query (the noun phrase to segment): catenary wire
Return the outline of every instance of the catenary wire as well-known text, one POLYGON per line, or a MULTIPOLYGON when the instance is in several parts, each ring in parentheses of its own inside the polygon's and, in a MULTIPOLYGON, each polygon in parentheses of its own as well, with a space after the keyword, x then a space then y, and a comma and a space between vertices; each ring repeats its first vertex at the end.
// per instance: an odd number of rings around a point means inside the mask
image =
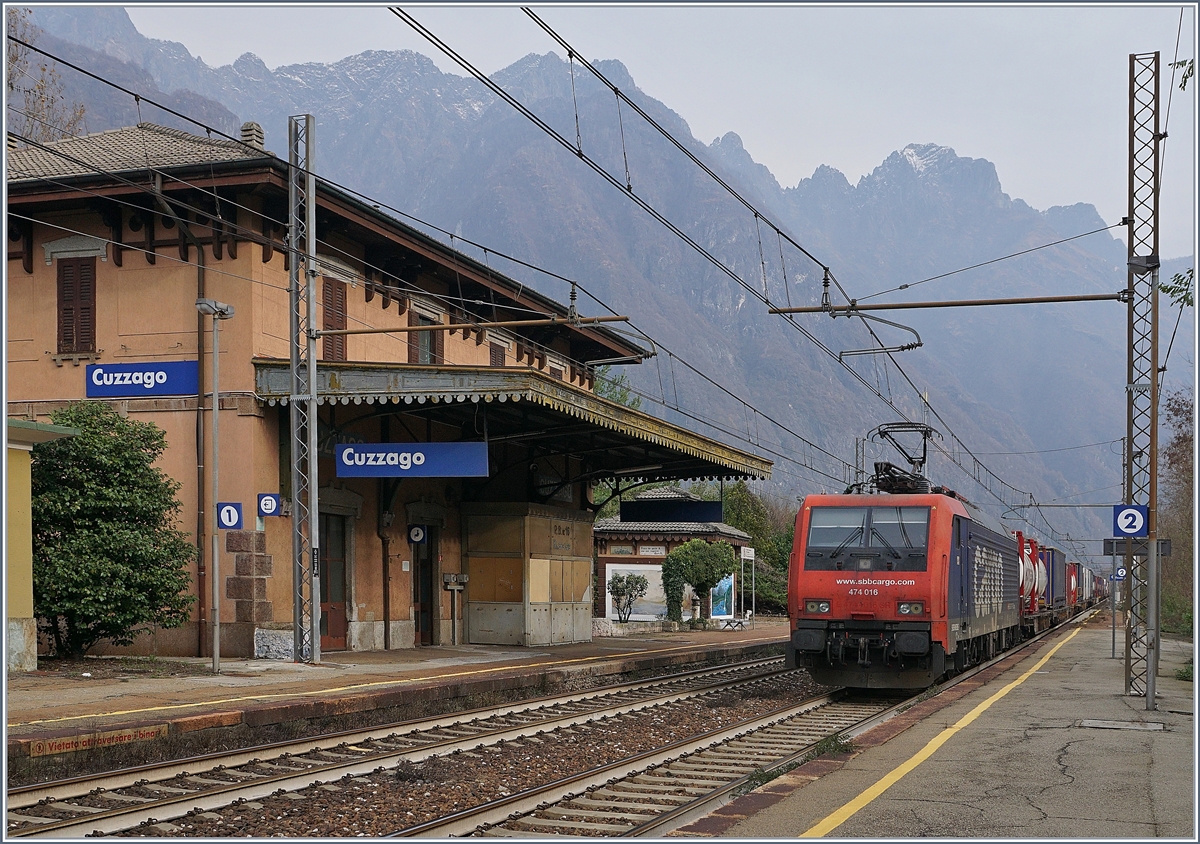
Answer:
MULTIPOLYGON (((389 7, 393 13, 475 77, 493 92, 567 149, 571 149, 570 143, 555 130, 408 14, 397 7, 389 7)), ((755 297, 769 306, 770 301, 758 294, 755 289, 647 203, 630 190, 625 194, 658 221, 755 297)), ((841 364, 855 378, 887 404, 903 419, 913 421, 889 399, 873 388, 861 375, 788 315, 788 321, 811 341, 841 364)), ((1033 496, 1009 484, 981 463, 952 430, 936 410, 929 408, 974 462, 977 469, 981 469, 1003 486, 1032 500, 1033 496)), ((619 188, 619 182, 600 166, 586 156, 574 153, 600 176, 619 188)), ((918 394, 916 386, 889 352, 888 357, 918 394)), ((951 455, 943 450, 943 454, 978 483, 979 477, 970 473, 951 455)), ((1004 505, 1010 504, 986 484, 980 483, 983 489, 1004 505)), ((880 347, 884 346, 871 327, 866 327, 880 347)), ((1044 513, 1038 513, 1053 533, 1057 533, 1046 519, 1044 513)), ((840 285, 830 272, 830 277, 845 294, 840 285)))
MULTIPOLYGON (((80 72, 92 78, 109 85, 134 97, 139 104, 144 99, 150 104, 167 112, 196 125, 204 128, 210 132, 210 134, 214 132, 222 137, 239 144, 244 147, 253 150, 258 154, 264 152, 240 140, 219 130, 213 129, 205 124, 175 110, 153 101, 112 82, 62 59, 41 49, 28 44, 10 35, 8 39, 22 44, 37 52, 50 58, 64 65, 80 72)), ((751 293, 755 292, 751 286, 747 285, 735 274, 718 261, 683 233, 679 231, 679 236, 691 244, 699 251, 707 257, 715 266, 724 271, 740 284, 748 289, 751 293)), ((855 370, 839 360, 848 371, 859 381, 893 409, 901 418, 908 419, 908 416, 895 405, 891 400, 884 396, 876 390, 872 390, 870 384, 855 370)), ((962 446, 964 451, 972 456, 977 470, 981 468, 988 475, 994 478, 1004 486, 1016 492, 1021 492, 1021 491, 1004 481, 979 462, 970 451, 952 431, 949 431, 955 440, 962 446)), ((798 330, 820 348, 832 357, 833 355, 832 350, 829 349, 809 332, 797 323, 789 315, 788 320, 798 330)), ((427 37, 438 46, 466 67, 474 72, 478 79, 481 75, 460 57, 447 47, 440 44, 434 36, 430 33, 427 37)), ((647 206, 637 197, 632 197, 650 213, 658 219, 670 229, 672 225, 651 208, 647 206)), ((338 187, 355 196, 370 199, 360 192, 347 188, 327 179, 322 179, 328 184, 332 186, 338 187)), ((888 356, 899 371, 903 374, 911 386, 915 387, 911 380, 895 360, 889 352, 888 356)), ((998 495, 991 489, 987 485, 981 484, 986 491, 1002 503, 1007 504, 1002 497, 998 495)), ((969 476, 973 476, 951 455, 943 451, 949 459, 969 476)), ((497 94, 513 103, 515 108, 522 108, 519 104, 512 100, 500 89, 496 89, 497 94)), ((867 324, 868 329, 877 342, 882 347, 884 344, 878 340, 873 329, 867 324)), ((844 291, 841 287, 840 283, 830 274, 832 279, 838 288, 844 295, 844 291)), ((393 8, 392 12, 403 18, 403 14, 400 10, 393 8)), ((601 167, 597 172, 606 177, 611 179, 601 167)), ((487 84, 491 82, 484 75, 481 80, 487 84)), ((536 115, 531 115, 531 119, 537 122, 536 115)), ((403 214, 410 219, 416 219, 409 215, 403 214)), ((977 475, 973 478, 979 483, 977 475)), ((389 204, 388 209, 395 210, 389 204)), ((1051 527, 1047 521, 1047 525, 1053 531, 1052 525, 1051 527)), ((546 127, 553 135, 553 130, 546 127)), ((1044 521, 1045 517, 1044 514, 1040 514, 1044 521)), ((803 250, 797 243, 797 248, 803 250)), ((946 424, 939 416, 939 420, 946 424)), ((937 415, 936 409, 934 410, 935 416, 937 415)), ((1032 499, 1032 495, 1028 496, 1032 499)), ((1027 493, 1021 493, 1027 495, 1027 493)))
POLYGON ((907 290, 918 285, 950 276, 1027 254, 1123 226, 1124 222, 1111 225, 1020 251, 951 271, 933 276, 861 297, 853 301, 861 304, 866 300, 892 292, 907 290))
MULTIPOLYGON (((726 426, 697 412, 687 410, 681 406, 662 402, 652 395, 631 388, 631 391, 653 403, 680 414, 734 439, 745 443, 824 479, 838 481, 842 479, 805 462, 796 459, 782 450, 773 449, 740 435, 726 426)), ((44 221, 10 210, 11 217, 57 229, 68 234, 88 236, 111 245, 119 245, 132 252, 149 254, 150 250, 135 245, 122 243, 63 225, 44 221)), ((245 282, 281 292, 287 292, 288 287, 207 266, 206 272, 245 282)), ((158 257, 183 266, 199 267, 198 262, 186 260, 164 253, 154 253, 158 257)), ((365 322, 348 314, 346 318, 365 326, 365 322)), ((449 360, 450 365, 467 365, 449 360)), ((601 379, 612 383, 612 379, 601 379)), ((524 367, 533 371, 532 367, 524 367)))
MULTIPOLYGON (((756 408, 724 387, 682 358, 679 358, 681 364, 709 383, 716 387, 733 399, 741 403, 752 412, 766 419, 807 445, 818 450, 830 458, 841 463, 847 467, 849 464, 809 441, 756 408)), ((120 179, 130 185, 144 190, 150 192, 148 187, 136 183, 129 180, 125 180, 115 174, 109 172, 74 157, 36 142, 32 142, 27 139, 20 136, 14 136, 25 142, 66 159, 83 166, 87 166, 99 173, 120 179)), ((81 192, 90 194, 99 198, 107 198, 119 204, 140 210, 145 210, 135 203, 111 197, 104 197, 100 193, 75 186, 71 186, 58 180, 48 177, 38 177, 40 181, 65 187, 71 187, 81 192)), ((188 204, 174 197, 173 202, 181 207, 190 209, 206 216, 210 216, 207 211, 188 204)), ((406 288, 397 288, 385 285, 379 285, 382 287, 387 287, 399 293, 414 292, 427 292, 414 287, 406 288)), ((681 404, 677 402, 674 406, 668 403, 662 405, 667 408, 688 416, 688 412, 684 410, 681 404)), ((556 351, 536 343, 529 341, 528 345, 562 356, 561 352, 556 351)), ((467 300, 461 298, 457 299, 447 296, 436 296, 432 298, 435 298, 451 302, 455 301, 464 302, 467 300)), ((243 233, 257 236, 257 234, 247 227, 237 226, 243 233)), ((292 247, 284 247, 284 250, 292 252, 293 255, 299 257, 299 250, 292 247)), ((114 241, 109 241, 115 244, 138 251, 145 251, 124 243, 118 244, 114 241)), ((697 420, 711 425, 711 421, 701 417, 696 417, 697 420)), ((577 363, 583 366, 583 362, 573 360, 566 356, 567 361, 573 363, 577 363)), ((260 213, 240 205, 238 207, 244 208, 250 213, 255 214, 260 213)), ((658 401, 652 396, 646 395, 647 399, 656 403, 658 401)), ((588 296, 599 303, 598 299, 590 294, 590 292, 585 291, 588 296)), ((223 274, 245 279, 245 277, 227 273, 221 273, 223 274)), ((481 300, 471 300, 477 303, 484 304, 481 300)), ((753 444, 753 440, 745 439, 746 442, 753 444)), ((366 282, 365 277, 355 275, 366 282)), ((673 353, 667 351, 674 357, 679 357, 673 353)), ((825 475, 825 473, 820 473, 828 477, 833 478, 833 476, 825 475)), ((571 280, 563 278, 564 282, 571 280)), ((343 267, 338 270, 344 272, 343 267)), ((533 270, 537 268, 530 265, 533 270)), ((276 288, 279 289, 286 290, 286 288, 276 288)), ((542 312, 532 311, 534 313, 540 313, 542 312)), ((611 380, 602 378, 600 380, 611 380)), ((274 285, 267 285, 274 287, 274 285)))

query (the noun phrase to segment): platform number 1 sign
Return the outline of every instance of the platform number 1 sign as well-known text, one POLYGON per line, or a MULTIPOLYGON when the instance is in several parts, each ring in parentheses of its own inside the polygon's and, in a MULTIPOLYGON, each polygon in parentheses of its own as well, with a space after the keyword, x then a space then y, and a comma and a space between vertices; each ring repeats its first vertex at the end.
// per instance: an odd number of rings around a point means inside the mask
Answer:
POLYGON ((217 505, 218 525, 220 529, 231 530, 241 530, 243 521, 241 503, 229 502, 219 502, 217 505))
POLYGON ((1148 507, 1141 505, 1114 505, 1114 526, 1113 533, 1114 537, 1145 537, 1149 535, 1148 528, 1148 507))

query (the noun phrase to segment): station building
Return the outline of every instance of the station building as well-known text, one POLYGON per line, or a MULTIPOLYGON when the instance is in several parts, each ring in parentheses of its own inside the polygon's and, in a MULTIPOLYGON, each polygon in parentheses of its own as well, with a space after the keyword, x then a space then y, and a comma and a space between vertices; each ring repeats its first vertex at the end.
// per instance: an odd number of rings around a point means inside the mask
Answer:
MULTIPOLYGON (((771 462, 599 397, 593 368, 603 361, 640 361, 646 351, 612 327, 573 322, 574 311, 341 189, 317 180, 318 319, 324 330, 465 325, 554 319, 552 324, 324 336, 318 346, 321 649, 375 650, 457 642, 534 646, 590 639, 594 588, 592 529, 597 482, 619 480, 625 487, 655 480, 768 477, 771 462), (345 477, 334 462, 340 446, 384 443, 484 443, 487 465, 477 477, 345 477), (442 589, 443 574, 469 574, 462 598, 442 589)), ((290 455, 290 333, 287 163, 266 150, 258 124, 245 124, 240 144, 146 124, 8 152, 8 415, 45 424, 54 409, 88 398, 163 428, 169 444, 161 468, 182 484, 180 499, 199 552, 191 567, 197 604, 188 626, 145 635, 127 652, 206 656, 211 638, 209 538, 217 526, 211 509, 212 317, 197 312, 196 301, 209 298, 235 307, 220 325, 220 498, 243 505, 242 530, 222 530, 219 602, 222 656, 291 658, 294 620, 290 455), (277 493, 279 515, 257 516, 257 497, 277 493)))

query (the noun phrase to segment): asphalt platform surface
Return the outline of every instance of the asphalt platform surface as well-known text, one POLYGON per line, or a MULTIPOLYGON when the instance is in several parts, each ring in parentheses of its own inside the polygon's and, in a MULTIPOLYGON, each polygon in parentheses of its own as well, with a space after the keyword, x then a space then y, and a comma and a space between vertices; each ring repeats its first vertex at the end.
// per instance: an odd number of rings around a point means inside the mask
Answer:
POLYGON ((1171 838, 1196 841, 1196 751, 1194 729, 1194 683, 1175 677, 1193 657, 1193 640, 1163 637, 1157 684, 1157 710, 1147 711, 1145 696, 1126 696, 1122 629, 1117 630, 1117 659, 1112 659, 1111 615, 1101 611, 1082 624, 1066 624, 1036 646, 914 707, 855 739, 849 751, 817 758, 671 834, 685 837, 782 838, 810 837, 896 839, 922 838, 1125 839, 1171 838))

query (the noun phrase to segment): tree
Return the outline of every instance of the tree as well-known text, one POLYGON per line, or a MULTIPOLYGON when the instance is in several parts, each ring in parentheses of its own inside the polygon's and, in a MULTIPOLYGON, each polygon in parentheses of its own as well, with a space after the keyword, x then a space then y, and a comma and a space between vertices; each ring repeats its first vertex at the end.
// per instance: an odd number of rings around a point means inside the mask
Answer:
POLYGON ((172 628, 184 625, 195 597, 187 594, 191 580, 189 566, 196 552, 187 535, 175 527, 181 505, 175 495, 181 486, 154 465, 167 449, 164 431, 149 423, 126 419, 101 402, 79 402, 51 414, 52 423, 77 428, 80 435, 37 445, 33 448, 32 479, 34 610, 40 630, 52 640, 56 656, 81 656, 102 639, 123 646, 153 627, 172 628))
POLYGON ((1160 282, 1159 290, 1171 298, 1173 304, 1181 308, 1194 306, 1194 268, 1189 268, 1183 273, 1175 273, 1170 282, 1160 282))
POLYGON ((613 598, 619 622, 628 623, 634 603, 648 592, 649 585, 647 577, 637 574, 631 573, 626 575, 615 574, 608 580, 608 589, 613 598))
MULTIPOLYGON (((731 546, 724 542, 709 543, 700 539, 695 539, 677 547, 664 559, 663 568, 664 592, 670 579, 673 588, 680 579, 691 586, 702 602, 702 616, 707 619, 711 617, 711 607, 710 590, 735 570, 735 561, 731 546)), ((672 617, 672 593, 668 592, 668 619, 680 620, 672 617)), ((674 604, 676 608, 682 600, 682 587, 674 604)))
POLYGON ((22 42, 6 39, 7 96, 6 109, 9 132, 44 144, 86 131, 84 106, 79 103, 68 103, 56 63, 32 51, 25 44, 35 44, 42 31, 31 22, 31 9, 10 6, 6 11, 6 34, 22 42))
POLYGON ((1180 80, 1179 87, 1181 91, 1186 91, 1187 85, 1194 74, 1194 59, 1187 59, 1174 62, 1171 66, 1178 69, 1182 69, 1183 73, 1180 80))
MULTIPOLYGON (((611 374, 613 366, 608 365, 597 367, 595 373, 595 385, 594 390, 596 395, 635 410, 641 408, 641 397, 635 394, 626 373, 622 373, 614 377, 611 374)), ((629 500, 634 493, 622 493, 618 496, 614 495, 616 484, 612 481, 600 481, 593 494, 593 501, 602 500, 606 502, 597 513, 597 518, 613 518, 619 513, 620 500, 629 500)), ((640 486, 639 491, 660 486, 674 485, 672 481, 640 486)))
POLYGON ((596 395, 636 410, 641 408, 641 396, 635 394, 626 373, 622 373, 614 377, 611 373, 613 369, 612 365, 605 365, 597 368, 595 372, 594 390, 596 395))
POLYGON ((1193 619, 1193 545, 1195 512, 1193 488, 1194 470, 1193 445, 1194 399, 1190 389, 1180 389, 1165 395, 1162 407, 1162 421, 1170 433, 1159 453, 1159 489, 1157 530, 1159 537, 1172 540, 1173 556, 1161 558, 1162 574, 1162 622, 1164 629, 1191 635, 1193 619))
POLYGON ((686 576, 686 564, 684 558, 671 552, 664 560, 661 570, 661 574, 667 609, 667 621, 682 622, 681 610, 685 587, 687 583, 686 576))
MULTIPOLYGON (((723 489, 723 522, 750 535, 750 544, 756 551, 753 577, 748 571, 746 587, 752 581, 755 585, 756 605, 760 611, 784 613, 787 605, 787 577, 788 561, 792 547, 796 510, 789 501, 769 496, 761 496, 752 491, 745 482, 739 481, 723 489)), ((713 483, 694 484, 691 491, 708 500, 715 500, 721 496, 721 490, 713 483)))

